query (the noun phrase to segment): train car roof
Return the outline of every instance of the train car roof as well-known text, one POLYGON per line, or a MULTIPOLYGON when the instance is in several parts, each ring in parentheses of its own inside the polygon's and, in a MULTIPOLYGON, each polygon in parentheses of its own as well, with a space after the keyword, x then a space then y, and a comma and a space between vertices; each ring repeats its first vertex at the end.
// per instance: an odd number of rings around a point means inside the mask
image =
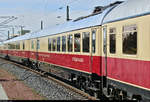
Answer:
POLYGON ((81 20, 75 21, 69 21, 62 24, 51 27, 48 28, 37 33, 32 35, 31 38, 36 38, 44 36, 53 35, 62 33, 75 30, 79 29, 86 28, 94 26, 102 25, 103 19, 105 16, 106 15, 116 6, 112 6, 110 7, 109 7, 102 12, 102 13, 92 16, 85 18, 81 20))
POLYGON ((9 40, 3 42, 4 44, 7 43, 18 41, 25 40, 30 38, 32 33, 29 33, 27 34, 13 38, 9 40))
POLYGON ((150 14, 150 0, 128 0, 124 2, 116 7, 104 18, 104 22, 102 23, 106 23, 122 20, 132 18, 139 16, 146 15, 146 14, 150 14))
POLYGON ((69 31, 71 31, 84 28, 95 26, 102 25, 103 18, 114 8, 114 6, 110 6, 112 7, 109 7, 101 13, 87 18, 81 20, 75 21, 69 21, 62 24, 57 25, 50 27, 47 28, 43 30, 31 33, 26 34, 21 36, 16 37, 9 40, 3 42, 4 44, 12 42, 24 40, 36 38, 46 36, 53 35, 69 31))
POLYGON ((104 17, 115 7, 116 7, 116 5, 112 5, 114 6, 111 6, 104 10, 103 12, 96 15, 85 18, 81 20, 75 21, 71 20, 73 21, 64 22, 66 23, 61 24, 46 28, 46 29, 39 31, 31 33, 30 33, 17 37, 14 38, 3 42, 4 44, 7 43, 13 42, 17 41, 30 39, 42 37, 47 36, 58 34, 71 31, 85 28, 92 27, 100 25, 102 25, 104 17))

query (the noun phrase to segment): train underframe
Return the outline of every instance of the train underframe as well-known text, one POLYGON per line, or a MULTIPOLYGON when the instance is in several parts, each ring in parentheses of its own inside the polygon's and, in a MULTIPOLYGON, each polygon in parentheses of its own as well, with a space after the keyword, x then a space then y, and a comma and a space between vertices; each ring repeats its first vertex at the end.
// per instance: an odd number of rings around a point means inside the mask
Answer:
MULTIPOLYGON (((150 93, 150 91, 142 90, 139 88, 134 87, 130 85, 126 85, 116 81, 108 79, 106 76, 98 76, 97 74, 91 73, 92 74, 80 72, 73 70, 68 70, 68 68, 65 68, 58 66, 46 63, 35 61, 37 60, 31 60, 27 58, 19 59, 19 61, 25 65, 34 69, 36 69, 44 71, 48 73, 52 73, 57 76, 65 79, 69 81, 77 87, 83 91, 84 91, 97 98, 99 98, 103 100, 107 99, 110 100, 136 100, 141 101, 139 100, 144 100, 144 102, 148 102, 150 101, 150 97, 148 96, 150 93), (140 94, 143 93, 144 93, 144 95, 140 94)), ((13 60, 11 56, 6 55, 5 58, 13 60)))
POLYGON ((113 82, 110 80, 105 76, 98 76, 98 75, 94 73, 90 73, 92 74, 77 71, 62 67, 55 65, 42 62, 38 62, 38 65, 36 60, 30 62, 32 67, 33 68, 37 68, 46 72, 54 74, 59 77, 63 78, 69 81, 83 91, 84 91, 97 98, 99 98, 103 100, 142 100, 142 96, 138 94, 134 94, 129 90, 130 91, 129 93, 126 89, 122 89, 122 87, 118 87, 121 85, 119 84, 115 84, 118 82, 113 82))
POLYGON ((135 100, 140 101, 145 100, 142 102, 148 102, 150 101, 149 97, 145 97, 145 96, 141 94, 146 92, 147 96, 150 94, 150 92, 149 91, 141 90, 140 88, 132 87, 134 86, 124 84, 117 81, 111 80, 105 76, 98 76, 97 74, 93 73, 89 74, 82 72, 77 71, 62 67, 55 65, 42 62, 38 62, 38 64, 37 65, 37 61, 33 61, 29 62, 34 64, 31 65, 35 67, 32 68, 37 68, 46 72, 55 74, 55 75, 68 80, 72 83, 76 85, 77 87, 83 91, 84 91, 90 94, 90 95, 103 100, 135 100), (140 90, 142 91, 139 91, 140 90))
MULTIPOLYGON (((39 62, 35 60, 30 60, 30 62, 26 62, 26 64, 24 61, 24 64, 31 67, 31 68, 41 70, 47 72, 47 73, 55 75, 68 81, 73 85, 78 88, 81 89, 81 90, 86 92, 95 97, 96 97, 100 98, 102 94, 101 93, 103 92, 100 92, 101 86, 101 78, 97 75, 93 73, 87 73, 81 72, 66 68, 62 67, 52 64, 41 62, 39 62), (31 65, 28 65, 29 64, 31 65)), ((26 61, 28 61, 27 59, 26 61)))

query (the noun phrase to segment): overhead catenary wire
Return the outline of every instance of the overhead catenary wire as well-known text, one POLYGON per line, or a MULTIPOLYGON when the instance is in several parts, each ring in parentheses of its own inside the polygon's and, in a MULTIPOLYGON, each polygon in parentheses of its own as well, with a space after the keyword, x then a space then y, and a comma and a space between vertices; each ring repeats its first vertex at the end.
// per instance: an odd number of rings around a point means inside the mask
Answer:
MULTIPOLYGON (((93 11, 88 8, 86 8, 86 3, 85 5, 81 5, 81 3, 79 3, 84 1, 74 0, 68 0, 68 3, 67 0, 63 2, 65 2, 65 4, 63 4, 58 7, 55 7, 57 8, 52 11, 55 12, 62 12, 63 10, 63 13, 65 9, 66 11, 66 7, 69 6, 71 15, 74 15, 72 14, 75 10, 75 14, 74 12, 75 16, 77 14, 83 16, 81 15, 85 15, 87 14, 82 12, 87 11, 91 12, 93 11), (78 9, 75 9, 79 7, 83 7, 79 10, 76 10, 78 9)), ((45 1, 44 4, 45 2, 44 7, 44 12, 45 12, 44 16, 48 15, 46 14, 47 6, 49 5, 48 2, 49 4, 48 0, 43 0, 45 1)), ((61 19, 65 19, 65 12, 62 16, 62 14, 55 17, 61 19)), ((87 2, 90 4, 94 3, 93 2, 93 0, 88 0, 87 2)), ((110 3, 112 1, 108 0, 106 0, 110 3)), ((79 18, 77 17, 73 17, 73 19, 79 18)), ((104 1, 105 0, 100 0, 100 2, 104 1)), ((97 5, 93 6, 93 10, 94 8, 94 7, 97 5)))
MULTIPOLYGON (((0 19, 6 19, 4 21, 0 22, 0 28, 6 28, 4 29, 9 28, 13 26, 5 25, 17 19, 19 17, 11 16, 0 16, 0 19)), ((6 35, 5 33, 0 32, 0 34, 1 36, 6 35)), ((6 31, 6 30, 5 29, 5 31, 6 31)))
MULTIPOLYGON (((59 12, 64 9, 66 10, 66 7, 71 5, 73 3, 78 1, 80 0, 73 0, 75 1, 71 0, 70 2, 64 4, 59 7, 58 7, 52 11, 57 12, 59 12)), ((43 0, 45 1, 44 8, 44 16, 48 15, 46 13, 46 12, 48 4, 48 0, 43 0)), ((63 18, 63 16, 59 16, 59 18, 63 18)), ((64 13, 64 15, 65 15, 65 14, 64 13)), ((58 16, 57 15, 57 17, 58 17, 58 16)))
MULTIPOLYGON (((70 7, 71 15, 73 14, 71 13, 74 13, 74 12, 72 12, 74 10, 72 10, 73 8, 75 11, 75 15, 76 14, 79 14, 76 16, 78 16, 78 17, 74 17, 71 16, 71 20, 72 19, 76 18, 74 19, 78 18, 79 16, 79 15, 85 15, 87 14, 82 12, 89 10, 89 8, 84 8, 84 7, 80 10, 76 10, 75 9, 75 8, 72 7, 76 4, 76 6, 79 6, 77 5, 82 6, 80 2, 83 2, 79 0, 64 0, 64 3, 60 4, 57 8, 56 6, 56 10, 55 7, 53 11, 57 13, 61 12, 65 12, 63 11, 66 10, 66 6, 69 5, 70 7)), ((43 17, 46 17, 48 14, 48 9, 47 9, 49 6, 49 2, 50 4, 49 0, 44 0, 43 4, 42 2, 43 6, 42 4, 43 14, 44 16, 43 17)), ((58 24, 61 22, 63 21, 61 20, 64 20, 63 22, 65 22, 65 18, 64 14, 65 15, 67 14, 63 13, 65 14, 61 13, 62 14, 57 16, 59 19, 56 20, 57 25, 58 24)), ((90 2, 91 3, 95 1, 91 0, 88 0, 88 4, 90 2)), ((43 24, 45 24, 45 21, 44 23, 45 20, 43 20, 43 24)), ((99 0, 100 2, 105 0, 99 0)), ((85 6, 87 5, 83 5, 85 6)), ((40 18, 42 19, 44 18, 40 18)))

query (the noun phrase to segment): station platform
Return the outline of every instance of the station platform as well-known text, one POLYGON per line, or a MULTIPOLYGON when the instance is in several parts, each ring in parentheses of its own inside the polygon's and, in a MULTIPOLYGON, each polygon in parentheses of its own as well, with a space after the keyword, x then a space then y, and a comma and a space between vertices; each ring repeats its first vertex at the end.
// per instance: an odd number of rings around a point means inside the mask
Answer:
POLYGON ((5 91, 1 84, 0 85, 0 100, 8 100, 8 96, 7 96, 5 91))

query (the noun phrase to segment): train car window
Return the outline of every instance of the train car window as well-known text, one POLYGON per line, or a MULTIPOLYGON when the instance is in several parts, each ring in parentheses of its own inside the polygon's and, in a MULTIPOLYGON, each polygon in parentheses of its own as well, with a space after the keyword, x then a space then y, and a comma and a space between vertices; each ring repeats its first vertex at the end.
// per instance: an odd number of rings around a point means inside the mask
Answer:
POLYGON ((37 40, 37 49, 40 49, 40 40, 37 40))
POLYGON ((78 34, 74 34, 74 51, 76 52, 80 52, 80 46, 81 38, 80 33, 76 33, 78 34))
POLYGON ((18 49, 20 49, 20 43, 18 43, 18 49))
POLYGON ((122 34, 123 38, 123 53, 125 54, 129 54, 133 55, 137 53, 137 27, 134 23, 134 25, 123 26, 123 36, 122 34))
POLYGON ((16 46, 13 42, 12 45, 12 49, 16 49, 16 46))
POLYGON ((23 51, 25 48, 25 43, 23 41, 23 51))
POLYGON ((9 49, 12 49, 12 44, 9 43, 9 49))
POLYGON ((103 29, 103 51, 105 55, 107 51, 107 45, 106 47, 107 41, 107 28, 105 26, 103 29))
POLYGON ((116 28, 110 28, 109 31, 109 49, 110 53, 114 54, 115 52, 116 54, 116 28))
POLYGON ((60 37, 57 37, 57 51, 60 51, 60 37))
POLYGON ((18 48, 17 49, 18 45, 18 44, 16 42, 15 47, 17 50, 18 48))
POLYGON ((57 39, 53 38, 53 43, 52 50, 55 51, 56 51, 56 40, 57 39))
MULTIPOLYGON (((4 44, 4 49, 8 49, 8 44, 4 44)), ((3 46, 3 45, 2 44, 2 46, 3 46)))
POLYGON ((92 33, 92 53, 95 53, 96 51, 96 30, 93 30, 92 33))
POLYGON ((90 33, 88 32, 83 32, 83 40, 82 38, 83 42, 82 44, 83 48, 83 52, 89 52, 89 42, 90 38, 89 40, 90 33))
POLYGON ((10 42, 8 45, 8 49, 13 49, 13 46, 10 42))
POLYGON ((10 48, 13 49, 13 44, 10 44, 10 48))
POLYGON ((68 52, 72 52, 73 48, 73 36, 72 35, 68 35, 68 52))
POLYGON ((8 47, 8 49, 11 49, 11 44, 9 42, 8 47))
POLYGON ((13 44, 11 42, 10 47, 12 50, 13 48, 13 44))
POLYGON ((66 52, 66 36, 62 36, 62 51, 65 52, 66 52))
POLYGON ((48 40, 48 51, 51 51, 52 41, 50 37, 48 40))
POLYGON ((18 43, 20 42, 16 43, 16 49, 20 49, 20 43, 18 43))
POLYGON ((8 44, 8 49, 11 49, 10 44, 8 44))
POLYGON ((34 41, 32 40, 31 44, 31 48, 34 49, 34 41))

